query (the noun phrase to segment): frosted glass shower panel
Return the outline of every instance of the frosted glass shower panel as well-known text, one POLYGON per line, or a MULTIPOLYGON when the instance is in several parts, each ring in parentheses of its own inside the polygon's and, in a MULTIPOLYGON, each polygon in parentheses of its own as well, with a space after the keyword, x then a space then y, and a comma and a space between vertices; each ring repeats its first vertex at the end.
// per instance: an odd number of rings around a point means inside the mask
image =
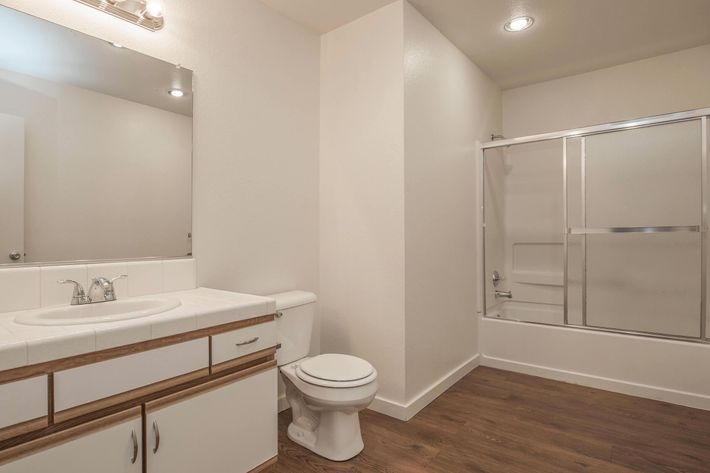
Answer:
POLYGON ((702 163, 701 128, 699 120, 669 124, 595 135, 586 137, 586 227, 680 226, 699 225, 701 218, 701 167, 702 163))
POLYGON ((647 234, 637 233, 615 234, 595 234, 586 236, 586 281, 587 325, 591 326, 688 337, 699 337, 701 322, 701 256, 700 233, 679 232, 647 234))

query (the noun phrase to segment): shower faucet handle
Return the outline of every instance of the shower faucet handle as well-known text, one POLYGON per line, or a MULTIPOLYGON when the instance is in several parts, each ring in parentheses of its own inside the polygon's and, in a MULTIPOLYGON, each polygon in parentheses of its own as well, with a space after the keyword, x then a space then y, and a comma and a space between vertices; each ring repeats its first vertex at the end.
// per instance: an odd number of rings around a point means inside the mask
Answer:
POLYGON ((504 279, 497 270, 494 270, 492 273, 491 279, 493 283, 494 287, 497 287, 501 280, 502 281, 504 279))

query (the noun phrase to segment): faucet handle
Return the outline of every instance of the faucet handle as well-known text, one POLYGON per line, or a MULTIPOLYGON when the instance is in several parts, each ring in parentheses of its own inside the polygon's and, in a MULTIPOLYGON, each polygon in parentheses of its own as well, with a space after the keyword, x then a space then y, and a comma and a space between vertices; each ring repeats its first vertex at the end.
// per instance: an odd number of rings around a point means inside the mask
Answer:
POLYGON ((116 281, 122 279, 127 279, 128 277, 128 275, 127 274, 123 274, 121 275, 120 275, 111 279, 110 278, 110 283, 112 283, 112 284, 116 281))
POLYGON ((66 280, 58 280, 57 283, 60 284, 73 284, 75 293, 83 293, 84 291, 83 287, 81 284, 74 280, 68 279, 64 279, 66 280))
POLYGON ((71 305, 76 305, 83 304, 89 302, 83 287, 81 284, 76 281, 69 279, 64 280, 58 280, 57 283, 60 284, 74 284, 71 305))

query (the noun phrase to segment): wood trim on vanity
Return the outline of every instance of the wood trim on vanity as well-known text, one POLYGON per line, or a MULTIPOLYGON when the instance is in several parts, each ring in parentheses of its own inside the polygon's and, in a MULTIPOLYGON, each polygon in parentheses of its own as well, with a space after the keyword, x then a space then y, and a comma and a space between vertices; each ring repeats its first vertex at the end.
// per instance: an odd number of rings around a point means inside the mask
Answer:
POLYGON ((55 433, 26 442, 0 451, 0 465, 34 453, 40 450, 70 441, 76 438, 101 429, 135 418, 140 418, 142 409, 138 406, 121 412, 72 427, 55 433))
POLYGON ((49 423, 49 419, 47 415, 46 416, 16 424, 0 429, 0 441, 2 441, 21 435, 48 427, 49 423))
POLYGON ((276 464, 278 460, 278 456, 275 456, 253 469, 248 472, 249 473, 261 473, 268 469, 270 467, 276 464))
POLYGON ((145 411, 148 413, 201 394, 218 388, 244 378, 251 376, 276 368, 277 364, 276 360, 272 359, 241 370, 218 377, 212 380, 187 389, 182 390, 172 394, 161 397, 153 401, 145 403, 145 411))
MULTIPOLYGON (((51 423, 39 426, 35 429, 19 432, 14 436, 6 438, 0 438, 0 453, 7 449, 11 449, 19 445, 36 440, 87 422, 145 405, 153 401, 187 390, 202 386, 209 383, 229 378, 229 382, 255 373, 254 368, 272 364, 276 367, 276 359, 268 352, 275 351, 276 347, 264 351, 260 358, 255 359, 250 354, 234 360, 234 365, 219 372, 190 380, 183 379, 183 383, 150 392, 118 403, 116 399, 99 410, 89 410, 81 415, 62 417, 60 412, 61 422, 51 423)), ((100 400, 71 409, 77 409, 92 405, 104 400, 100 400)), ((122 393, 111 398, 115 398, 126 393, 122 393)), ((208 368, 204 368, 201 372, 206 372, 208 368)))
POLYGON ((262 350, 231 360, 212 366, 210 371, 214 374, 233 369, 263 358, 270 357, 274 357, 278 348, 278 346, 262 350))
POLYGON ((88 353, 42 363, 20 367, 0 372, 0 384, 65 370, 81 366, 150 350, 223 333, 265 323, 275 321, 275 314, 266 315, 197 330, 152 340, 148 340, 129 345, 88 353))
POLYGON ((204 368, 199 370, 132 390, 68 409, 54 413, 54 423, 61 423, 71 419, 89 414, 93 412, 102 411, 111 407, 122 404, 151 395, 158 392, 163 391, 209 376, 209 368, 204 368))

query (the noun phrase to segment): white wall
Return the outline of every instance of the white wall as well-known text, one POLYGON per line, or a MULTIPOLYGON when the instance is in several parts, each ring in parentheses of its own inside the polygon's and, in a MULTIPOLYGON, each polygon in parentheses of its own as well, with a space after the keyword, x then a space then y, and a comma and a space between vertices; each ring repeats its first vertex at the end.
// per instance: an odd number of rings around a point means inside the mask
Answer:
MULTIPOLYGON (((710 409, 710 379, 696 371, 710 361, 710 346, 688 343, 550 327, 537 326, 483 319, 481 326, 483 364, 515 370, 698 407, 710 409)), ((710 106, 710 45, 708 45, 588 73, 503 91, 503 130, 506 137, 512 137, 710 106)))
POLYGON ((475 365, 477 352, 476 285, 476 142, 500 129, 500 94, 498 88, 409 4, 399 1, 327 34, 322 37, 321 90, 321 308, 324 351, 346 351, 370 360, 378 370, 381 389, 373 408, 406 420, 475 365))
POLYGON ((0 70, 0 112, 22 117, 25 123, 25 262, 165 256, 186 256, 190 250, 188 235, 191 229, 192 118, 186 116, 88 90, 0 70))
POLYGON ((404 265, 404 149, 403 14, 401 2, 396 2, 322 36, 321 43, 321 102, 320 231, 321 253, 320 304, 322 319, 322 348, 324 352, 344 352, 360 356, 370 361, 378 369, 380 388, 378 396, 397 401, 405 398, 404 265))
POLYGON ((710 89, 707 84, 710 76, 710 45, 698 47, 582 74, 508 90, 503 92, 503 130, 506 137, 513 137, 641 117, 710 106, 710 89))
POLYGON ((476 141, 488 141, 490 134, 500 132, 500 91, 492 81, 413 7, 404 2, 405 140, 405 191, 406 329, 406 400, 411 402, 427 391, 443 377, 470 362, 478 353, 477 312, 477 254, 478 236, 476 220, 478 194, 476 156, 476 141))
POLYGON ((158 33, 152 33, 75 2, 60 0, 1 0, 3 4, 168 61, 182 64, 195 71, 195 96, 194 252, 198 260, 199 284, 213 287, 262 294, 297 288, 318 291, 318 142, 319 40, 315 34, 274 12, 257 0, 212 0, 205 2, 167 0, 166 27, 158 33))

